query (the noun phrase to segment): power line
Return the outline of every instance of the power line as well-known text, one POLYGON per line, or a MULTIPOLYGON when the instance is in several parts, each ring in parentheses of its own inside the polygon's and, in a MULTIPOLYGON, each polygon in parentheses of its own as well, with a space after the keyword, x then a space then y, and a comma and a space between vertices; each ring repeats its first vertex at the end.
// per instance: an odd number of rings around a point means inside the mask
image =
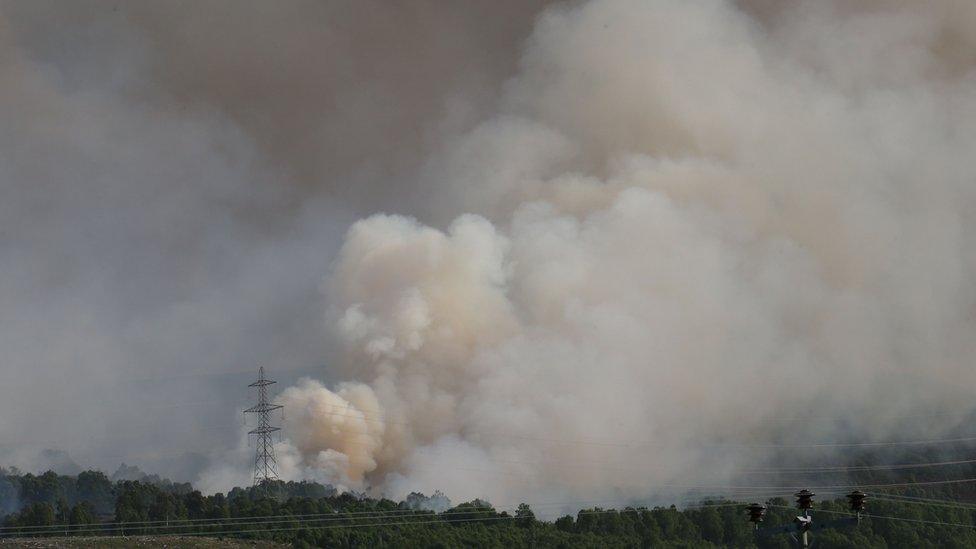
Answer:
POLYGON ((857 466, 834 466, 812 467, 783 468, 764 470, 746 470, 741 472, 757 473, 767 471, 772 473, 821 472, 848 472, 882 470, 894 470, 959 465, 976 463, 976 459, 970 459, 968 460, 960 460, 936 462, 926 462, 891 464, 865 465, 857 466))
MULTIPOLYGON (((836 491, 852 489, 871 489, 939 485, 976 483, 976 478, 963 478, 944 480, 895 483, 857 483, 807 486, 810 490, 828 491, 832 490, 836 491)), ((697 485, 664 483, 654 485, 656 489, 667 488, 686 491, 691 490, 741 492, 765 492, 786 493, 795 488, 791 486, 758 486, 724 485, 697 485)))
MULTIPOLYGON (((263 532, 285 530, 347 528, 363 528, 375 526, 387 526, 395 524, 427 524, 499 520, 518 520, 516 516, 479 517, 463 519, 441 518, 445 513, 431 516, 415 511, 417 518, 432 518, 437 519, 421 521, 407 520, 408 517, 380 513, 374 516, 351 518, 340 516, 331 516, 324 518, 298 520, 302 525, 292 528, 249 528, 244 530, 208 532, 174 532, 170 535, 215 535, 236 533, 263 532), (375 521, 355 524, 331 525, 321 525, 317 523, 336 520, 356 520, 375 521), (398 523, 377 523, 376 520, 392 519, 391 518, 403 519, 398 523)), ((287 515, 281 515, 285 519, 281 520, 241 523, 228 522, 204 524, 156 526, 134 526, 136 523, 124 523, 121 527, 111 528, 96 528, 91 524, 92 528, 70 529, 72 533, 119 531, 127 525, 135 529, 190 528, 218 528, 230 526, 256 525, 261 526, 291 522, 295 520, 287 515)), ((58 524, 23 532, 14 532, 9 535, 25 536, 58 533, 72 525, 58 524)), ((641 511, 646 509, 631 508, 622 510, 614 509, 579 511, 577 515, 595 515, 613 513, 624 513, 641 511)), ((691 506, 695 508, 734 507, 742 505, 741 503, 722 503, 691 506)), ((452 514, 490 513, 496 511, 475 511, 460 509, 452 514)), ((98 537, 119 537, 116 534, 98 537)))
MULTIPOLYGON (((251 374, 254 370, 225 370, 223 371, 200 371, 149 377, 133 377, 123 378, 121 381, 128 383, 137 383, 156 382, 186 378, 206 378, 221 377, 244 374, 251 374)), ((276 372, 321 372, 323 367, 318 365, 311 366, 284 368, 276 368, 276 372)))
MULTIPOLYGON (((430 514, 415 510, 395 510, 371 512, 323 513, 300 515, 270 515, 264 516, 274 520, 245 520, 249 518, 265 518, 263 517, 239 517, 228 521, 209 519, 188 519, 182 523, 178 521, 154 521, 155 526, 137 522, 116 523, 115 527, 105 528, 109 523, 85 525, 81 528, 69 529, 72 533, 124 531, 126 527, 138 530, 151 529, 208 528, 232 526, 263 525, 296 522, 308 524, 313 523, 324 523, 345 520, 359 521, 381 520, 394 518, 403 519, 405 524, 414 524, 419 522, 407 520, 411 517, 422 518, 439 518, 451 515, 464 515, 474 513, 488 514, 500 512, 491 507, 476 507, 463 509, 454 509, 436 514, 430 514), (362 516, 348 516, 360 514, 362 516)), ((26 531, 6 532, 0 535, 9 537, 47 534, 60 532, 73 525, 60 524, 40 527, 16 527, 31 529, 26 531)), ((578 511, 577 515, 636 512, 646 509, 631 508, 622 510, 614 509, 578 511)), ((730 502, 730 503, 690 505, 687 508, 709 508, 739 506, 743 504, 730 502)), ((369 521, 347 526, 372 526, 369 521)), ((246 529, 238 532, 262 531, 264 529, 246 529)), ((191 533, 172 532, 172 535, 187 535, 191 533)), ((440 519, 445 522, 453 522, 452 518, 440 519)), ((546 506, 537 503, 536 508, 546 506)), ((200 532, 200 534, 210 534, 214 532, 200 532)), ((496 518, 517 518, 513 516, 496 518)), ((312 526, 312 528, 320 528, 324 526, 312 526)))
POLYGON ((887 500, 895 502, 904 503, 926 505, 924 504, 941 505, 951 505, 969 508, 976 510, 976 503, 956 500, 950 500, 931 498, 909 496, 900 494, 892 494, 883 492, 879 493, 875 492, 871 494, 873 498, 887 500))
POLYGON ((952 508, 956 509, 973 511, 976 512, 976 506, 966 504, 962 502, 958 503, 948 502, 905 500, 886 497, 884 494, 872 494, 871 497, 876 500, 885 501, 891 503, 895 503, 911 505, 916 505, 940 507, 952 508))
MULTIPOLYGON (((753 470, 739 470, 738 473, 762 474, 818 472, 848 472, 878 470, 892 470, 944 466, 976 463, 976 460, 956 460, 954 461, 907 463, 884 465, 846 466, 842 465, 804 468, 800 467, 792 468, 753 470)), ((763 444, 753 445, 742 443, 706 443, 696 445, 703 447, 781 448, 789 448, 871 446, 883 445, 887 446, 955 443, 976 440, 976 436, 972 437, 941 439, 932 439, 909 441, 893 441, 858 443, 818 443, 803 445, 789 445, 763 444)), ((603 446, 616 446, 632 448, 639 448, 643 446, 627 443, 600 442, 581 440, 561 440, 494 432, 494 436, 516 438, 561 444, 595 444, 603 446)), ((319 413, 357 418, 384 423, 410 425, 406 422, 395 422, 363 417, 355 415, 324 411, 319 413)), ((145 454, 117 454, 129 458, 143 456, 153 457, 178 456, 184 453, 171 453, 165 454, 147 453, 145 454)), ((354 445, 373 446, 376 444, 353 440, 345 440, 343 445, 354 445)), ((345 433, 375 437, 377 434, 364 431, 347 431, 345 433)), ((439 444, 460 447, 459 443, 441 442, 439 444)), ((206 450, 187 450, 187 452, 206 452, 206 450)), ((479 431, 467 431, 468 434, 479 434, 479 431)), ((659 443, 653 447, 663 447, 668 445, 659 443)))
MULTIPOLYGON (((882 470, 898 470, 960 465, 976 463, 976 459, 971 460, 962 460, 938 462, 923 462, 885 465, 845 466, 833 466, 802 468, 761 469, 750 469, 736 470, 736 474, 789 474, 806 473, 811 474, 856 472, 882 470)), ((506 460, 487 457, 487 460, 500 463, 535 465, 547 468, 563 468, 611 470, 616 471, 639 473, 647 472, 648 468, 632 468, 619 467, 614 464, 603 462, 591 461, 579 463, 568 463, 516 460, 506 460)))
MULTIPOLYGON (((263 515, 236 517, 217 517, 193 519, 178 519, 143 521, 120 521, 99 523, 85 526, 109 527, 114 526, 145 528, 153 528, 161 525, 189 527, 199 525, 209 525, 225 524, 229 521, 234 522, 256 519, 297 519, 311 517, 326 517, 347 518, 351 516, 354 519, 361 515, 382 514, 407 514, 412 513, 423 514, 425 511, 408 509, 392 509, 388 510, 377 510, 315 513, 291 515, 263 515)), ((43 527, 33 526, 0 527, 0 531, 10 530, 43 528, 62 529, 64 525, 52 525, 43 527)), ((489 506, 475 506, 467 509, 482 510, 495 509, 489 506)))
POLYGON ((876 519, 902 521, 907 522, 928 524, 940 526, 946 526, 970 528, 976 528, 975 524, 954 523, 916 519, 901 517, 886 516, 869 514, 862 514, 862 517, 876 519))
MULTIPOLYGON (((515 520, 515 516, 497 517, 479 517, 463 519, 442 518, 446 515, 498 512, 493 506, 455 509, 431 516, 415 510, 386 510, 337 513, 322 513, 302 515, 269 515, 262 517, 240 517, 224 519, 187 519, 183 521, 156 521, 169 523, 164 526, 149 526, 150 521, 125 523, 121 521, 116 528, 106 528, 111 522, 72 529, 72 533, 116 531, 126 527, 141 529, 215 528, 231 526, 261 526, 298 521, 303 524, 297 527, 279 528, 259 528, 198 532, 174 532, 173 535, 213 535, 307 529, 325 529, 409 525, 498 520, 515 520), (360 520, 366 522, 338 525, 321 524, 341 520, 360 520), (402 513, 414 513, 417 518, 429 517, 435 520, 422 521, 410 520, 402 513), (375 522, 391 518, 404 519, 394 522, 375 522), (256 518, 272 518, 275 520, 247 520, 256 518), (301 517, 324 517, 318 519, 301 517)), ((947 526, 974 528, 972 524, 951 523, 882 515, 862 515, 863 517, 947 526)), ((2 532, 4 536, 25 536, 58 532, 72 525, 54 525, 17 532, 2 532)), ((646 508, 579 511, 577 515, 612 513, 623 513, 646 510, 646 508)), ((742 503, 726 503, 689 505, 688 508, 725 507, 742 505, 742 503)), ((533 504, 536 508, 548 506, 579 504, 588 502, 550 502, 533 504)), ((850 513, 821 509, 822 513, 856 516, 850 513)), ((769 507, 791 508, 770 503, 769 507)), ((116 537, 114 534, 102 537, 116 537)))
MULTIPOLYGON (((252 370, 223 370, 221 371, 199 371, 151 377, 135 377, 123 379, 127 382, 153 382, 184 378, 217 377, 245 374, 252 370)), ((873 418, 892 420, 927 419, 938 418, 966 418, 976 414, 976 409, 965 412, 940 412, 909 414, 871 414, 873 418)), ((847 415, 812 415, 777 417, 765 418, 771 421, 793 422, 820 421, 845 421, 853 417, 865 416, 866 412, 853 411, 847 415)), ((279 368, 275 371, 292 373, 299 372, 323 372, 324 365, 310 365, 302 367, 279 368)), ((422 372, 411 372, 397 371, 396 376, 415 377, 430 377, 428 373, 422 372)), ((163 404, 158 407, 198 405, 213 401, 211 400, 198 401, 175 404, 163 404)), ((383 413, 378 410, 369 410, 369 412, 383 413)))
MULTIPOLYGON (((84 532, 123 531, 127 528, 141 530, 145 529, 166 530, 185 528, 212 528, 216 527, 278 524, 290 522, 301 522, 310 523, 366 520, 395 518, 406 518, 412 515, 404 513, 378 511, 374 513, 351 517, 333 513, 316 513, 299 519, 294 515, 282 515, 270 517, 263 520, 245 520, 249 517, 243 517, 217 522, 199 522, 194 524, 178 523, 174 521, 168 521, 169 523, 149 525, 141 525, 125 522, 108 527, 103 524, 86 526, 85 528, 78 529, 74 532, 84 532)), ((62 531, 68 525, 61 524, 34 530, 16 533, 23 535, 62 531)), ((474 510, 472 511, 460 511, 452 514, 470 513, 483 514, 492 512, 485 510, 474 510)), ((417 516, 430 517, 419 512, 413 511, 417 516)))
MULTIPOLYGON (((935 485, 957 484, 970 483, 976 482, 976 478, 965 478, 959 479, 932 481, 927 481, 896 483, 868 484, 822 485, 824 486, 811 486, 810 489, 818 490, 835 489, 852 489, 856 488, 865 489, 872 489, 896 487, 928 486, 935 485)), ((788 487, 780 487, 779 488, 785 489, 788 487)))
MULTIPOLYGON (((366 522, 358 524, 326 525, 312 525, 306 524, 293 527, 269 528, 259 528, 232 530, 225 530, 206 532, 192 532, 173 534, 184 536, 204 536, 238 534, 261 532, 278 532, 311 529, 371 528, 378 527, 435 524, 447 524, 471 522, 483 522, 505 520, 516 520, 520 518, 513 516, 499 516, 495 517, 482 517, 458 519, 446 519, 419 521, 402 520, 391 522, 366 522)), ((891 516, 861 514, 865 518, 870 518, 918 523, 945 526, 972 528, 976 527, 971 524, 942 522, 891 516)), ((582 511, 578 514, 589 514, 622 513, 618 510, 606 510, 602 511, 582 511)), ((817 512, 850 516, 857 516, 850 513, 826 510, 820 510, 817 512)), ((735 506, 742 505, 740 502, 733 504, 721 504, 725 506, 735 506)), ((770 507, 787 508, 791 507, 771 504, 770 507)), ((118 535, 102 536, 105 537, 119 537, 118 535)))
MULTIPOLYGON (((900 517, 885 515, 877 515, 862 513, 859 515, 863 518, 867 518, 909 522, 935 525, 942 526, 948 526, 970 528, 976 528, 976 524, 953 523, 920 519, 915 519, 904 517, 900 517)), ((815 512, 839 515, 852 516, 856 516, 855 514, 846 512, 822 509, 819 509, 815 512)), ((770 507, 785 508, 792 508, 787 506, 773 505, 769 505, 770 507)))
MULTIPOLYGON (((429 516, 429 512, 439 516, 475 512, 499 512, 499 510, 514 509, 518 504, 499 505, 495 506, 490 504, 483 506, 469 506, 462 509, 454 508, 439 513, 413 509, 399 509, 352 511, 340 511, 291 515, 262 515, 238 517, 219 517, 192 519, 176 519, 145 521, 125 521, 105 522, 84 526, 88 528, 117 526, 108 530, 115 530, 119 527, 152 528, 162 525, 173 527, 209 526, 222 524, 227 525, 227 521, 247 523, 253 519, 297 519, 312 517, 330 517, 340 519, 359 518, 363 515, 404 515, 415 514, 419 516, 429 516)), ((527 503, 532 507, 539 508, 602 504, 633 504, 628 500, 590 500, 586 501, 527 503)), ((63 530, 65 525, 50 525, 46 526, 10 526, 0 527, 0 534, 19 533, 6 531, 50 529, 56 531, 63 530)), ((725 503, 721 504, 703 503, 701 497, 677 501, 689 507, 717 507, 739 505, 738 503, 725 503), (694 502, 688 505, 688 501, 694 502)), ((257 520, 256 524, 263 521, 257 520)))
MULTIPOLYGON (((931 445, 976 442, 976 436, 951 438, 896 441, 843 442, 801 443, 741 443, 737 442, 717 443, 688 441, 677 444, 670 444, 646 441, 628 442, 601 440, 569 439, 557 439, 493 431, 465 430, 466 434, 544 442, 563 445, 586 445, 631 448, 652 448, 690 446, 713 448, 812 448, 879 447, 931 445)), ((318 411, 322 414, 343 417, 347 417, 390 425, 413 426, 412 422, 381 419, 363 414, 350 414, 333 411, 318 411)), ((166 406, 185 406, 213 402, 207 400, 175 404, 166 406)), ((376 436, 369 431, 345 431, 352 434, 359 434, 367 436, 376 436)), ((199 426, 196 431, 207 431, 222 428, 216 427, 199 426)), ((31 442, 36 445, 55 445, 54 442, 43 443, 31 442)), ((367 444, 355 441, 346 441, 346 444, 367 444)), ((100 439, 122 438, 118 436, 107 436, 100 439)), ((947 415, 932 415, 931 417, 949 417, 947 415)), ((129 438, 137 438, 138 435, 128 435, 129 438)), ((117 454, 121 456, 132 456, 129 454, 117 454)), ((904 416, 921 418, 926 416, 904 416)))
POLYGON ((903 499, 915 501, 925 502, 948 503, 954 503, 976 505, 976 503, 969 503, 956 500, 949 500, 934 498, 929 498, 917 496, 912 496, 903 494, 881 493, 875 495, 891 498, 903 499))
MULTIPOLYGON (((391 509, 385 510, 379 509, 377 510, 349 511, 340 511, 291 515, 263 515, 236 517, 228 517, 189 519, 178 519, 143 521, 121 521, 97 523, 98 527, 117 526, 146 528, 159 527, 154 525, 185 526, 194 526, 194 524, 183 524, 186 523, 203 523, 226 524, 226 521, 247 521, 253 519, 285 519, 289 520, 308 517, 328 517, 340 519, 353 518, 361 518, 360 515, 411 514, 426 515, 426 511, 411 509, 391 509)), ((485 506, 471 506, 464 509, 453 509, 437 514, 439 515, 472 512, 485 512, 497 510, 494 506, 489 505, 485 506)), ((20 526, 16 527, 0 527, 0 531, 6 530, 42 528, 33 526, 20 526)), ((63 525, 43 526, 43 528, 62 529, 63 525)), ((538 507, 550 506, 555 504, 537 504, 538 507)), ((586 502, 570 502, 569 504, 586 502)), ((619 502, 618 499, 611 502, 619 502)))
MULTIPOLYGON (((686 446, 726 448, 825 448, 870 447, 927 445, 969 442, 976 442, 976 436, 936 439, 924 439, 897 441, 796 443, 706 443, 688 441, 682 445, 659 443, 647 441, 631 442, 606 441, 575 439, 556 439, 491 431, 465 430, 465 434, 476 434, 506 438, 512 438, 571 445, 573 444, 605 446, 617 446, 629 448, 652 448, 686 446)), ((316 413, 321 414, 352 418, 391 425, 413 426, 412 422, 389 420, 373 417, 363 414, 347 414, 336 411, 317 410, 316 413)), ((367 431, 345 431, 349 433, 376 436, 367 431)))
MULTIPOLYGON (((358 524, 338 525, 310 526, 306 525, 286 528, 265 528, 241 530, 229 530, 214 532, 203 532, 185 533, 179 535, 216 535, 242 533, 283 531, 307 529, 361 528, 368 527, 410 525, 503 520, 518 520, 516 516, 506 516, 504 517, 484 517, 461 519, 447 519, 423 521, 403 521, 379 523, 375 522, 370 522, 358 524)), ((946 526, 972 528, 976 527, 971 524, 953 523, 880 515, 861 514, 862 517, 946 526)), ((580 511, 578 515, 628 512, 629 511, 610 510, 594 511, 580 511)), ((818 512, 851 516, 858 516, 851 513, 827 510, 819 510, 818 512)), ((714 506, 734 506, 743 505, 740 503, 731 503, 727 504, 717 504, 714 506)), ((791 507, 770 504, 771 507, 789 508, 791 507)))

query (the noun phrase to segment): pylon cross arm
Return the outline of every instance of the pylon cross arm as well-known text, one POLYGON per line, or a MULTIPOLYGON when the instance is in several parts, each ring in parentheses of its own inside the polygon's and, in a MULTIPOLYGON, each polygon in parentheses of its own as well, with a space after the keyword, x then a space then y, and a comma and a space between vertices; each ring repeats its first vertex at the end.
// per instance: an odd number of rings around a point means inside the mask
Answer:
POLYGON ((263 427, 250 431, 249 430, 249 434, 263 434, 275 432, 281 429, 277 427, 263 427))
POLYGON ((267 412, 283 408, 283 405, 278 405, 262 403, 252 407, 245 410, 244 409, 244 413, 260 413, 267 412))

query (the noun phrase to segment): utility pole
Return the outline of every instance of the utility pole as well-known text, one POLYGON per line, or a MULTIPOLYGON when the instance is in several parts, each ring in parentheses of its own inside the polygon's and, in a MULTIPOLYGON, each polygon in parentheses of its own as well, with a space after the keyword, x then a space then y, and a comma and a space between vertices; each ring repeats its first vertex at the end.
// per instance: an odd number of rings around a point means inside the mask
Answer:
POLYGON ((797 506, 801 511, 802 515, 796 517, 795 522, 797 526, 798 533, 800 534, 798 542, 799 546, 804 549, 809 548, 809 533, 812 523, 812 518, 810 514, 813 504, 812 500, 815 494, 805 489, 796 492, 795 496, 797 499, 797 506))
POLYGON ((259 379, 248 386, 258 388, 258 401, 257 405, 244 410, 244 414, 251 413, 257 414, 258 420, 257 428, 249 431, 249 435, 256 435, 257 445, 254 466, 254 486, 278 479, 277 464, 272 437, 272 433, 281 429, 271 425, 271 412, 283 408, 282 406, 269 403, 267 393, 267 387, 277 382, 266 378, 263 366, 262 366, 259 371, 259 379))

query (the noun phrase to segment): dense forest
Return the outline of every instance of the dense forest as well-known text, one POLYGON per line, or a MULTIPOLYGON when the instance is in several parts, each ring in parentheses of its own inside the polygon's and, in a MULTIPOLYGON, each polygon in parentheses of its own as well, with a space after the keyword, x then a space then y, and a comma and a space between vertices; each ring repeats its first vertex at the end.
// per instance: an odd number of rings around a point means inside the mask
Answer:
MULTIPOLYGON (((414 493, 401 502, 370 498, 310 482, 274 482, 255 487, 235 488, 226 494, 203 495, 189 485, 146 476, 138 480, 115 480, 98 471, 86 471, 72 477, 49 472, 35 475, 0 469, 0 505, 4 514, 2 536, 195 535, 273 540, 299 547, 513 547, 670 547, 679 548, 742 547, 785 548, 794 546, 786 534, 758 536, 748 521, 744 502, 708 501, 684 507, 628 507, 621 509, 588 508, 552 521, 538 520, 532 508, 524 503, 512 512, 494 509, 490 503, 477 500, 453 506, 440 492, 430 497, 414 493)), ((976 505, 926 496, 914 488, 914 495, 871 495, 868 512, 857 526, 818 530, 814 535, 819 547, 940 547, 976 547, 976 505)), ((778 498, 766 501, 768 512, 760 529, 771 529, 791 522, 797 513, 790 501, 778 498)), ((813 515, 821 522, 850 515, 846 500, 817 502, 813 515)))

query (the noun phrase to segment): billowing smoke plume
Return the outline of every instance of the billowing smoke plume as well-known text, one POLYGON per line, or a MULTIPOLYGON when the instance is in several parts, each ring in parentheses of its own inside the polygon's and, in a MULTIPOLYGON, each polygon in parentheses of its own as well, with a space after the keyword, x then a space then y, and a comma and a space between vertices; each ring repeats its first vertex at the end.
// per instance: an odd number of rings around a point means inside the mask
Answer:
POLYGON ((259 364, 282 383, 286 439, 278 446, 281 471, 393 496, 440 489, 455 500, 478 496, 497 502, 621 499, 684 494, 694 486, 759 485, 747 469, 793 463, 801 443, 917 436, 919 425, 894 418, 924 414, 926 438, 951 430, 970 408, 976 303, 976 186, 976 8, 969 0, 915 1, 806 0, 598 0, 544 4, 525 0, 434 2, 333 1, 162 3, 0 1, 0 372, 0 465, 35 466, 43 448, 64 449, 78 465, 113 470, 121 461, 214 490, 251 480, 239 409, 247 407, 246 385, 259 364))
MULTIPOLYGON (((285 392, 287 435, 307 465, 326 469, 338 479, 398 494, 440 488, 453 498, 484 496, 503 503, 548 495, 645 497, 653 492, 732 484, 745 466, 772 463, 777 453, 761 445, 879 439, 907 434, 895 416, 929 410, 967 411, 966 394, 973 381, 976 232, 976 40, 976 9, 971 2, 796 2, 780 5, 702 1, 598 0, 549 8, 537 21, 494 115, 433 153, 422 170, 434 209, 428 224, 398 215, 376 214, 352 225, 328 279, 329 325, 342 353, 345 383, 333 390, 309 380, 285 392), (787 421, 819 412, 850 420, 843 424, 787 421)), ((945 418, 927 428, 930 436, 955 425, 945 418)))

